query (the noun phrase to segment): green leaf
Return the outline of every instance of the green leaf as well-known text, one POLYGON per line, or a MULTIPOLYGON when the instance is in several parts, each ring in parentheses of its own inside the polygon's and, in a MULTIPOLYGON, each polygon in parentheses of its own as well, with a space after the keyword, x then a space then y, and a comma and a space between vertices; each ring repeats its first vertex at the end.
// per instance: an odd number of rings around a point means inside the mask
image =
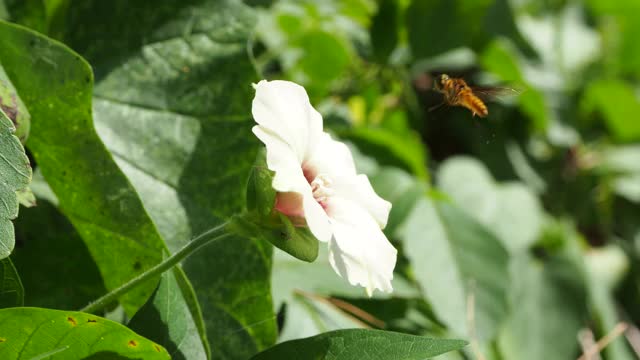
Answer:
POLYGON ((520 109, 525 114, 531 119, 533 129, 539 131, 543 131, 547 128, 549 121, 549 115, 545 98, 542 92, 531 86, 524 76, 521 69, 519 59, 516 51, 510 43, 501 40, 497 40, 489 44, 482 54, 480 60, 483 67, 488 71, 497 76, 500 80, 522 92, 517 98, 520 109))
POLYGON ((362 327, 362 323, 347 315, 322 299, 330 294, 345 295, 355 297, 362 296, 362 290, 352 286, 335 274, 328 261, 328 252, 325 245, 319 249, 319 255, 315 262, 310 264, 302 262, 281 251, 274 251, 274 263, 271 277, 274 301, 274 306, 284 312, 284 322, 279 333, 279 341, 296 339, 307 336, 313 336, 328 331, 340 329, 362 327))
MULTIPOLYGON (((46 14, 45 1, 39 0, 0 0, 0 3, 4 3, 8 14, 8 19, 42 33, 46 32, 46 14)), ((51 0, 47 2, 52 2, 51 0)))
POLYGON ((473 35, 481 31, 481 21, 487 9, 491 4, 490 0, 475 1, 471 0, 414 0, 406 11, 409 42, 414 57, 418 59, 431 57, 461 46, 470 45, 473 35))
POLYGON ((24 302, 24 289, 17 271, 9 258, 0 260, 0 308, 14 307, 23 306, 24 302))
POLYGON ((640 146, 636 145, 628 145, 626 146, 617 146, 604 149, 601 155, 601 161, 597 168, 599 171, 612 176, 612 186, 615 193, 633 202, 640 203, 640 162, 637 161, 640 156, 640 146))
POLYGON ((418 181, 408 173, 396 168, 385 167, 373 174, 369 175, 372 186, 379 196, 393 204, 384 232, 392 237, 405 221, 418 201, 428 189, 425 183, 418 181))
POLYGON ((130 329, 165 347, 173 360, 188 360, 207 359, 208 349, 204 348, 204 343, 208 344, 205 337, 204 342, 200 337, 197 321, 201 321, 201 314, 199 320, 195 320, 187 304, 196 302, 194 291, 180 267, 175 267, 172 271, 168 271, 163 274, 158 287, 150 299, 135 315, 127 325, 130 329), (186 300, 184 296, 191 296, 190 302, 186 300), (189 290, 182 293, 185 288, 189 290), (179 282, 183 283, 182 287, 179 282))
MULTIPOLYGON (((154 226, 147 215, 135 191, 115 163, 93 129, 91 108, 92 74, 90 66, 79 56, 63 45, 19 26, 0 22, 0 62, 32 116, 31 132, 28 144, 45 178, 59 199, 60 208, 71 221, 87 245, 92 257, 98 265, 107 289, 113 289, 160 261, 165 247, 154 226)), ((155 282, 148 282, 126 294, 121 301, 129 313, 142 306, 155 288, 155 282)))
POLYGON ((408 135, 398 135, 386 130, 379 128, 369 128, 361 127, 346 131, 338 132, 340 138, 351 141, 364 153, 375 158, 380 165, 399 167, 414 174, 421 179, 428 179, 428 174, 426 168, 427 162, 424 147, 420 140, 418 134, 412 133, 408 135))
POLYGON ((375 59, 383 64, 387 63, 392 52, 398 46, 399 30, 399 4, 394 0, 380 0, 378 10, 372 21, 370 29, 370 37, 375 59))
POLYGON ((11 253, 14 247, 15 241, 14 228, 11 220, 17 218, 19 207, 17 194, 16 192, 27 187, 31 180, 32 172, 29 160, 26 155, 25 151, 18 138, 14 136, 15 128, 11 121, 1 109, 0 111, 0 223, 0 259, 8 257, 11 253))
POLYGON ((583 324, 586 294, 584 285, 580 280, 579 270, 569 262, 560 258, 555 258, 543 263, 532 260, 527 256, 515 257, 510 271, 515 279, 510 299, 512 311, 500 335, 498 343, 504 358, 530 360, 538 359, 561 360, 575 358, 579 347, 576 337, 583 324))
MULTIPOLYGON (((589 294, 589 305, 594 317, 596 328, 601 337, 612 331, 622 320, 619 314, 614 294, 616 286, 627 272, 629 265, 629 261, 623 251, 614 244, 603 247, 589 249, 584 255, 584 260, 587 272, 587 282, 589 294)), ((611 342, 602 352, 611 360, 631 360, 636 358, 631 352, 624 337, 620 336, 611 342)))
POLYGON ((305 339, 288 341, 277 345, 253 357, 252 360, 286 359, 320 359, 343 360, 357 359, 402 360, 420 360, 433 357, 451 351, 463 348, 468 343, 460 340, 453 340, 433 339, 417 336, 385 331, 358 329, 333 331, 305 339))
POLYGON ((634 121, 630 121, 640 110, 640 102, 637 98, 634 88, 622 81, 618 80, 598 80, 590 83, 587 87, 581 103, 581 111, 586 114, 596 113, 601 117, 613 138, 618 141, 623 142, 632 142, 640 139, 640 123, 634 121))
POLYGON ((509 1, 502 0, 412 0, 406 12, 406 19, 409 43, 413 56, 418 60, 435 56, 462 47, 471 48, 481 52, 490 40, 500 37, 505 37, 517 44, 520 49, 528 54, 533 54, 533 50, 523 38, 519 32, 509 1))
POLYGON ((296 67, 292 70, 294 74, 294 80, 296 80, 296 72, 301 72, 298 76, 303 80, 305 76, 309 78, 308 85, 311 89, 320 89, 317 91, 322 91, 327 88, 345 72, 351 59, 351 55, 348 46, 342 40, 334 34, 327 31, 318 30, 314 30, 304 34, 299 40, 298 45, 300 49, 305 55, 300 60, 296 67))
POLYGON ((37 207, 22 210, 23 215, 16 222, 16 235, 21 246, 17 247, 11 257, 16 267, 22 275, 22 282, 27 290, 25 300, 26 306, 31 306, 70 310, 81 308, 106 293, 104 283, 97 266, 80 235, 69 221, 60 211, 47 201, 40 201, 37 207))
MULTIPOLYGON (((327 245, 320 246, 318 258, 311 264, 302 262, 281 251, 275 251, 272 278, 272 283, 274 302, 275 307, 284 309, 284 324, 280 332, 279 341, 315 335, 327 331, 347 328, 362 327, 364 323, 348 315, 326 300, 329 296, 338 296, 352 298, 359 298, 365 296, 364 290, 359 287, 351 286, 348 282, 337 275, 329 263, 327 245)), ((393 296, 403 298, 415 298, 419 295, 412 285, 399 276, 395 276, 391 282, 394 289, 393 296)), ((391 295, 374 291, 373 299, 388 299, 391 295)))
POLYGON ((448 194, 457 206, 475 219, 489 228, 498 236, 504 246, 513 253, 526 250, 536 241, 541 230, 543 219, 542 207, 537 197, 523 184, 515 182, 497 183, 481 162, 469 157, 451 157, 440 166, 438 173, 437 182, 439 189, 448 194))
POLYGON ((0 66, 0 108, 11 121, 16 129, 14 135, 20 139, 21 143, 26 143, 30 129, 30 123, 31 117, 26 107, 18 95, 13 85, 7 76, 2 66, 0 66))
POLYGON ((613 2, 604 0, 590 0, 585 2, 587 6, 593 13, 599 15, 596 17, 601 34, 604 62, 607 66, 605 71, 618 75, 633 75, 636 79, 640 77, 640 49, 637 45, 637 40, 640 33, 640 23, 635 15, 640 9, 640 4, 634 0, 621 0, 613 2))
POLYGON ((36 308, 12 308, 0 310, 0 358, 5 359, 28 359, 37 358, 46 353, 52 354, 48 359, 63 359, 67 360, 82 359, 112 359, 120 357, 142 359, 170 359, 169 355, 164 348, 138 335, 122 325, 96 316, 80 312, 64 311, 36 308))
POLYGON ((508 276, 508 253, 497 238, 483 226, 462 211, 444 201, 430 198, 421 198, 400 233, 404 248, 425 297, 431 304, 436 315, 456 334, 467 335, 474 331, 481 342, 492 339, 507 315, 507 293, 510 282, 508 276), (467 303, 473 299, 475 329, 468 328, 467 303))
MULTIPOLYGON (((159 6, 152 2, 146 2, 83 0, 70 7, 67 41, 90 59, 98 77, 95 89, 94 110, 98 132, 139 193, 148 211, 172 251, 182 247, 189 239, 245 210, 247 180, 257 155, 259 142, 251 132, 251 83, 256 81, 255 73, 246 53, 246 42, 255 20, 253 10, 236 1, 211 0, 186 3, 178 0, 168 1, 159 6), (114 34, 97 44, 95 38, 104 38, 103 33, 114 34)), ((275 342, 276 330, 269 285, 271 245, 263 240, 235 236, 209 245, 187 258, 184 267, 200 302, 213 358, 246 358, 275 342)))

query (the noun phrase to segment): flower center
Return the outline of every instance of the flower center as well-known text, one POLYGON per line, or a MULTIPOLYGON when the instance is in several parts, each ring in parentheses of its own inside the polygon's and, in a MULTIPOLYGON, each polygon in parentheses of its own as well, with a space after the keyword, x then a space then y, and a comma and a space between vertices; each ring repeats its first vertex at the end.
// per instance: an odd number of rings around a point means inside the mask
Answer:
POLYGON ((312 193, 314 197, 314 199, 324 207, 327 200, 333 193, 331 186, 332 182, 326 175, 320 174, 310 183, 312 189, 312 193))

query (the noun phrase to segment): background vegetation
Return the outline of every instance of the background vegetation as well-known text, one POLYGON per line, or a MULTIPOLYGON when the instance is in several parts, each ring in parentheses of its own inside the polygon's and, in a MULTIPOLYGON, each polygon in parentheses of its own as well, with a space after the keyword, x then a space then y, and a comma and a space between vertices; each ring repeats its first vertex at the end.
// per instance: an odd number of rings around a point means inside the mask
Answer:
POLYGON ((0 17, 46 35, 59 43, 8 22, 0 22, 0 102, 3 111, 0 147, 7 164, 0 162, 0 192, 5 206, 0 208, 2 307, 25 306, 75 310, 157 263, 191 238, 243 208, 246 181, 260 145, 250 132, 251 83, 263 78, 292 80, 305 86, 330 131, 353 146, 359 171, 369 175, 377 192, 394 204, 386 234, 400 251, 392 296, 377 295, 369 299, 334 274, 324 253, 310 265, 281 252, 262 239, 235 238, 207 246, 170 272, 126 295, 105 314, 112 328, 129 333, 118 322, 165 347, 174 358, 246 359, 278 342, 354 327, 382 329, 432 337, 467 339, 471 345, 438 359, 575 359, 597 339, 613 331, 614 340, 601 351, 605 360, 626 360, 640 357, 640 245, 640 2, 633 0, 254 0, 243 3, 223 0, 151 1, 0 0, 0 17), (443 107, 428 112, 442 97, 431 89, 434 77, 444 72, 473 84, 511 86, 522 93, 489 103, 489 117, 481 120, 462 108, 443 107), (12 119, 30 158, 34 178, 26 191, 30 170, 10 131, 12 119))

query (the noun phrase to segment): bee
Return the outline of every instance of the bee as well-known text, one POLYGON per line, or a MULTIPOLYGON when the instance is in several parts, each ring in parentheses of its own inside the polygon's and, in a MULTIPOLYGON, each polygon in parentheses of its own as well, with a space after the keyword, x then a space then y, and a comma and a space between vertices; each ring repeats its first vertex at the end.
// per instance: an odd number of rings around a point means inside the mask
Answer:
POLYGON ((462 78, 452 78, 445 74, 441 74, 434 83, 434 89, 444 95, 444 101, 440 104, 430 109, 432 110, 445 104, 452 106, 461 106, 467 108, 472 112, 473 116, 477 115, 482 118, 488 116, 488 109, 485 103, 479 95, 489 96, 493 96, 500 93, 507 92, 517 92, 516 90, 508 88, 485 88, 483 89, 470 87, 462 78))

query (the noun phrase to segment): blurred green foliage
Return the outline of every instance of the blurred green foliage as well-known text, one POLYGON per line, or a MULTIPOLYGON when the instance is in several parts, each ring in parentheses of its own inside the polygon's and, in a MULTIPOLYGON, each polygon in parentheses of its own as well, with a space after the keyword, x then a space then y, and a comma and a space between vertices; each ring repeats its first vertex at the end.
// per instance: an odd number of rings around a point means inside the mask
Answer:
MULTIPOLYGON (((251 0, 201 0, 153 2, 48 0, 0 0, 0 18, 16 22, 63 42, 88 60, 96 79, 92 93, 90 67, 63 45, 3 23, 0 77, 9 79, 2 89, 19 94, 15 103, 32 125, 25 147, 35 157, 36 179, 31 186, 43 206, 22 211, 16 224, 17 251, 4 262, 5 303, 65 308, 78 307, 180 247, 187 239, 245 207, 245 188, 259 145, 250 132, 250 83, 260 78, 292 80, 304 85, 330 132, 351 145, 359 171, 368 175, 376 191, 394 204, 385 233, 399 251, 392 295, 378 293, 371 300, 336 276, 329 267, 326 249, 309 246, 300 257, 317 260, 310 265, 272 248, 261 234, 212 245, 185 261, 183 269, 164 274, 153 296, 151 283, 124 303, 130 315, 142 306, 129 326, 166 347, 176 357, 246 359, 278 342, 314 335, 309 342, 291 342, 262 356, 313 346, 316 354, 326 354, 343 337, 355 341, 377 332, 328 332, 353 327, 386 329, 433 338, 465 338, 471 345, 438 359, 576 359, 594 341, 623 323, 629 326, 601 351, 604 360, 629 360, 640 357, 633 335, 640 321, 640 81, 640 2, 636 0, 251 0), (489 117, 479 119, 462 107, 440 106, 443 97, 432 89, 435 78, 443 72, 475 86, 513 89, 488 99, 489 117), (134 238, 145 243, 136 252, 122 245, 134 238), (34 39, 36 66, 32 66, 28 39, 34 39), (129 208, 108 199, 127 196, 129 208), (47 283, 47 275, 57 270, 59 277, 47 283), (57 259, 37 260, 44 251, 57 259), (78 286, 70 290, 63 285, 69 280, 78 286)), ((260 213, 270 197, 249 191, 249 208, 260 213)), ((265 179, 250 180, 264 187, 265 179)))
MULTIPOLYGON (((279 0, 259 7, 261 17, 252 47, 259 72, 266 78, 286 78, 306 85, 332 131, 360 151, 358 164, 372 175, 375 189, 395 202, 387 234, 404 250, 399 273, 420 289, 429 307, 408 306, 431 321, 401 329, 431 335, 450 333, 480 342, 474 350, 467 348, 466 357, 505 359, 576 359, 582 351, 578 337, 588 328, 596 339, 608 333, 618 322, 639 323, 640 317, 635 305, 640 301, 640 275, 637 264, 640 251, 640 115, 640 42, 639 1, 425 0, 297 1, 279 0), (484 119, 473 118, 467 109, 446 106, 429 111, 443 100, 432 90, 434 78, 441 73, 463 78, 472 85, 514 88, 489 102, 489 117, 484 119), (475 298, 475 327, 469 328, 467 306, 469 295, 475 298), (401 200, 405 190, 410 201, 401 200)), ((607 359, 633 359, 633 351, 622 334, 602 354, 607 359)), ((382 309, 359 301, 358 305, 384 318, 382 309)), ((405 313, 391 323, 407 323, 412 316, 405 313)))

